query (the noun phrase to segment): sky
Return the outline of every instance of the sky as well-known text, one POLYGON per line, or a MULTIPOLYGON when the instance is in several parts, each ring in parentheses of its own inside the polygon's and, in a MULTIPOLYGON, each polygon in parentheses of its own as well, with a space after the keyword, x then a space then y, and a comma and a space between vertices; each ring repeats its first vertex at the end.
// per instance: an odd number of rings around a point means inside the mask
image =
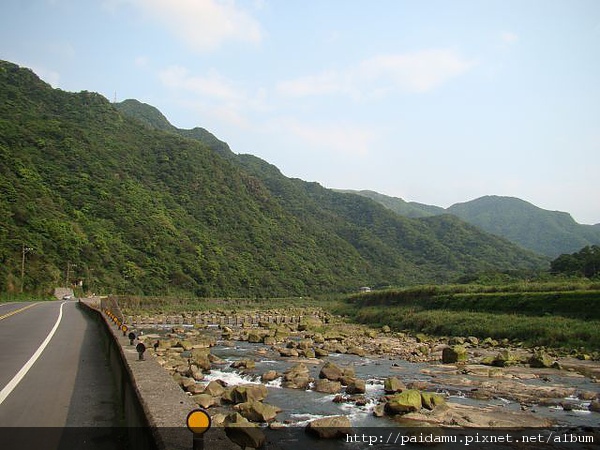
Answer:
POLYGON ((51 85, 69 92, 94 91, 113 101, 133 98, 158 108, 177 128, 204 127, 229 145, 235 153, 251 153, 278 167, 284 175, 316 182, 328 188, 370 190, 411 201, 444 207, 488 195, 516 196, 544 209, 569 212, 578 223, 600 224, 600 0, 100 0, 3 0, 0 5, 0 58, 27 67, 51 85))

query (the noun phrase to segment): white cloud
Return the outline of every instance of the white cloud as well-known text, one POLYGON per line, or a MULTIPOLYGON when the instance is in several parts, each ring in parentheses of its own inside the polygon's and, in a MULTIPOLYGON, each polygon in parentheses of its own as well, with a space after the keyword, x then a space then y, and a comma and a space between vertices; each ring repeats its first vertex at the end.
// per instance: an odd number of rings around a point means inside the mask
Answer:
POLYGON ((418 93, 430 91, 440 86, 452 78, 461 75, 474 67, 475 62, 464 59, 453 50, 441 49, 434 49, 402 54, 380 55, 362 62, 360 66, 361 77, 365 79, 374 80, 378 82, 387 81, 391 89, 418 93))
POLYGON ((272 122, 273 128, 281 132, 295 136, 305 142, 309 148, 316 149, 325 149, 326 151, 351 156, 364 156, 368 154, 377 136, 375 132, 367 128, 361 128, 354 125, 340 124, 309 124, 301 122, 295 119, 282 119, 272 122))
POLYGON ((519 36, 513 32, 505 31, 501 33, 500 37, 503 43, 505 44, 512 45, 516 44, 519 40, 519 36))
POLYGON ((259 23, 245 11, 239 8, 233 0, 131 0, 135 5, 151 18, 162 24, 194 50, 203 52, 217 49, 224 41, 231 40, 256 43, 261 41, 263 33, 259 23))
POLYGON ((170 66, 159 73, 159 78, 164 85, 172 89, 183 91, 204 97, 207 97, 222 101, 241 101, 245 95, 230 82, 221 76, 213 69, 206 76, 192 76, 186 68, 179 66, 170 66))
POLYGON ((295 97, 330 94, 345 94, 357 97, 371 97, 394 91, 418 93, 430 91, 439 87, 451 79, 467 72, 476 65, 475 61, 465 59, 454 50, 444 49, 433 49, 407 53, 378 55, 360 62, 354 66, 342 71, 329 70, 315 75, 310 75, 280 82, 277 87, 277 92, 282 95, 295 97))
POLYGON ((209 115, 235 127, 247 129, 251 127, 249 118, 250 113, 265 112, 273 109, 269 104, 268 91, 260 86, 253 91, 221 75, 217 70, 213 69, 201 75, 192 74, 187 68, 175 65, 166 68, 158 73, 158 77, 162 84, 178 94, 181 103, 192 110, 209 115))

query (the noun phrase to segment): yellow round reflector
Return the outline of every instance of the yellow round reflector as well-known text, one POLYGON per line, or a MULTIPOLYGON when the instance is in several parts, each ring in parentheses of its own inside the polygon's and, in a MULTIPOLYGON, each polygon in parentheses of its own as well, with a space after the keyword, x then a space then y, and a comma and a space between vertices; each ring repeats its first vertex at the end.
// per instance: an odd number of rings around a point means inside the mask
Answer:
POLYGON ((211 424, 211 419, 208 413, 204 410, 200 409, 197 409, 190 412, 187 417, 187 426, 193 433, 198 434, 202 434, 210 428, 211 424))

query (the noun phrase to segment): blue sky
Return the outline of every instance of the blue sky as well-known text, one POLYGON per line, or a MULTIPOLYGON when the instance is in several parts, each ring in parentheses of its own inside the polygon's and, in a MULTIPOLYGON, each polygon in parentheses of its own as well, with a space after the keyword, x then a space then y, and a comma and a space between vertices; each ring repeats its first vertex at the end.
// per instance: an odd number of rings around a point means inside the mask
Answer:
POLYGON ((368 189, 405 199, 445 207, 486 195, 516 196, 545 209, 567 211, 580 223, 600 223, 600 1, 594 0, 245 0, 3 0, 0 6, 0 58, 28 67, 51 85, 67 91, 91 90, 120 101, 132 97, 156 107, 178 128, 202 126, 229 144, 234 152, 254 154, 277 166, 285 175, 319 183, 329 188, 368 189))

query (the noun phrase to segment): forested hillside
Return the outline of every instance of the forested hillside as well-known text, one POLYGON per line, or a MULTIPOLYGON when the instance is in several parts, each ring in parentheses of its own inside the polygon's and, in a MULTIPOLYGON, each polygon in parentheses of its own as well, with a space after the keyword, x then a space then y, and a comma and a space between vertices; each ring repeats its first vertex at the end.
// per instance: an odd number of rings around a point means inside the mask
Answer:
POLYGON ((543 259, 449 217, 420 220, 402 218, 370 200, 353 195, 335 193, 316 184, 286 178, 274 167, 250 155, 236 155, 224 144, 204 129, 176 130, 160 114, 134 118, 135 111, 124 112, 99 95, 91 92, 69 93, 51 88, 32 72, 7 62, 0 62, 0 286, 3 292, 46 292, 54 286, 81 282, 85 289, 100 292, 171 294, 183 293, 205 296, 282 296, 351 291, 360 286, 453 280, 463 274, 487 270, 537 269, 546 263, 543 259))
POLYGON ((566 212, 544 210, 518 198, 497 196, 486 196, 468 202, 452 205, 447 211, 484 230, 504 237, 522 246, 551 257, 556 257, 565 253, 572 253, 588 245, 600 244, 600 229, 596 226, 579 224, 566 212))
POLYGON ((346 191, 373 199, 387 208, 404 217, 427 217, 443 214, 451 214, 487 232, 500 236, 525 248, 552 258, 577 251, 585 246, 600 244, 600 224, 594 225, 579 224, 566 212, 545 210, 518 198, 498 196, 486 196, 466 202, 455 204, 446 209, 414 202, 407 202, 402 199, 388 196, 371 191, 346 191))

